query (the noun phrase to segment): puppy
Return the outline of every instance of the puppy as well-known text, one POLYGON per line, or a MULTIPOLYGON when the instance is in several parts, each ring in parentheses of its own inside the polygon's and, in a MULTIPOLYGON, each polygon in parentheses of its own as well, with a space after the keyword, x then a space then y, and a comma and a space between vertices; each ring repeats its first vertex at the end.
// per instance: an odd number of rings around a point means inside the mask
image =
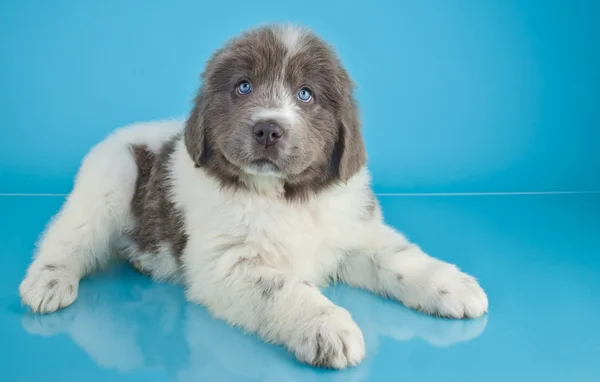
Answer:
POLYGON ((488 310, 488 298, 475 279, 452 265, 430 257, 383 221, 379 205, 372 192, 352 81, 331 48, 307 29, 286 25, 270 25, 246 32, 217 51, 207 63, 193 108, 186 122, 157 122, 123 127, 95 146, 83 161, 70 195, 40 240, 37 253, 20 287, 21 300, 35 312, 49 313, 70 305, 77 297, 79 280, 119 255, 154 279, 184 283, 188 300, 205 306, 213 315, 289 349, 300 361, 327 368, 344 368, 358 363, 366 356, 363 335, 347 310, 333 304, 318 289, 330 282, 341 282, 398 300, 407 306, 430 314, 454 318, 479 317, 488 310))

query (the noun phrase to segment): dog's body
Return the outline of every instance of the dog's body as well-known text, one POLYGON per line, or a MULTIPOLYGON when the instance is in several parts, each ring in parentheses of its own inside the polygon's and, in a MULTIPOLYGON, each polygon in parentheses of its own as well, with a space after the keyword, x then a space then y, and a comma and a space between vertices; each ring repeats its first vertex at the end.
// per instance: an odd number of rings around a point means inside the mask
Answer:
POLYGON ((304 362, 338 369, 358 363, 366 354, 362 334, 347 311, 331 303, 317 288, 335 280, 397 299, 408 306, 432 314, 458 318, 479 316, 487 312, 487 297, 475 280, 452 265, 430 257, 383 222, 379 206, 372 192, 350 79, 330 49, 310 32, 295 27, 274 27, 260 28, 234 40, 210 59, 195 106, 186 122, 158 122, 122 128, 96 146, 84 160, 71 195, 42 238, 37 255, 19 289, 24 302, 38 312, 51 312, 71 304, 76 298, 79 279, 102 266, 118 254, 155 279, 183 282, 190 300, 204 305, 216 316, 254 332, 269 341, 284 345, 304 362))

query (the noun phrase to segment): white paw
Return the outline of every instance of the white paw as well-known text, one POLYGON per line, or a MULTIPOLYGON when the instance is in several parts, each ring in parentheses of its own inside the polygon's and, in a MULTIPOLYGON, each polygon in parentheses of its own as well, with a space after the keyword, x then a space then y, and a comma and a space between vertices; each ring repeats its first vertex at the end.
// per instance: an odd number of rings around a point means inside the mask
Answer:
POLYGON ((33 312, 40 313, 50 313, 70 305, 74 302, 77 296, 79 279, 73 272, 68 270, 64 265, 52 264, 39 265, 34 264, 28 271, 26 276, 19 288, 21 299, 23 304, 29 306, 33 312))
POLYGON ((417 298, 411 298, 410 301, 405 302, 406 305, 429 314, 439 316, 451 318, 474 318, 479 317, 486 313, 488 309, 488 299, 485 292, 480 286, 475 278, 467 274, 460 271, 456 266, 446 263, 442 263, 437 269, 428 275, 427 279, 423 281, 422 295, 417 298))
POLYGON ((362 333, 360 329, 353 320, 349 312, 342 308, 336 306, 327 308, 319 313, 313 318, 299 327, 299 333, 291 345, 292 350, 300 361, 316 366, 330 368, 341 369, 358 364, 365 356, 365 345, 362 333))

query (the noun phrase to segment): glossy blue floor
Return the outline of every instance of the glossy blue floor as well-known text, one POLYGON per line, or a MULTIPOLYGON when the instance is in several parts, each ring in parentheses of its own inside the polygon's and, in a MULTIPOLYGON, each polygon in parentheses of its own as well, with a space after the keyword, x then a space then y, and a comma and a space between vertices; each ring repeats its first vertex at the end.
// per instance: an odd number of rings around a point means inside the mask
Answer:
POLYGON ((477 276, 490 296, 490 313, 480 319, 463 321, 432 318, 409 310, 399 304, 342 285, 324 291, 333 301, 349 309, 364 332, 369 356, 360 366, 340 372, 319 370, 300 364, 281 347, 270 345, 210 317, 205 309, 185 302, 180 286, 154 283, 121 264, 81 281, 79 298, 70 308, 44 317, 28 313, 20 306, 17 290, 39 232, 62 202, 63 197, 21 196, 0 196, 0 263, 3 271, 0 280, 0 367, 4 381, 326 381, 578 381, 598 381, 600 377, 600 302, 600 194, 570 194, 560 195, 450 196, 379 196, 386 219, 435 256, 458 264, 462 269, 477 276))

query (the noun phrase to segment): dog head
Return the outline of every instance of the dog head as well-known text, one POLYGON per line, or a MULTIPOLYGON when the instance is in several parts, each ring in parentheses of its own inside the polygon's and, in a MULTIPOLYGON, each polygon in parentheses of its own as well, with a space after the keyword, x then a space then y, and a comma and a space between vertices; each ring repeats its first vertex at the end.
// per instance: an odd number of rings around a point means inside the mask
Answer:
POLYGON ((243 187, 253 180, 267 178, 281 180, 287 197, 315 192, 338 181, 347 181, 365 165, 366 157, 360 129, 360 123, 354 98, 352 81, 332 49, 324 42, 308 30, 290 25, 276 25, 258 28, 247 32, 229 42, 210 58, 202 75, 203 84, 196 97, 194 107, 186 123, 185 138, 186 148, 197 167, 201 167, 220 180, 222 184, 243 187))

